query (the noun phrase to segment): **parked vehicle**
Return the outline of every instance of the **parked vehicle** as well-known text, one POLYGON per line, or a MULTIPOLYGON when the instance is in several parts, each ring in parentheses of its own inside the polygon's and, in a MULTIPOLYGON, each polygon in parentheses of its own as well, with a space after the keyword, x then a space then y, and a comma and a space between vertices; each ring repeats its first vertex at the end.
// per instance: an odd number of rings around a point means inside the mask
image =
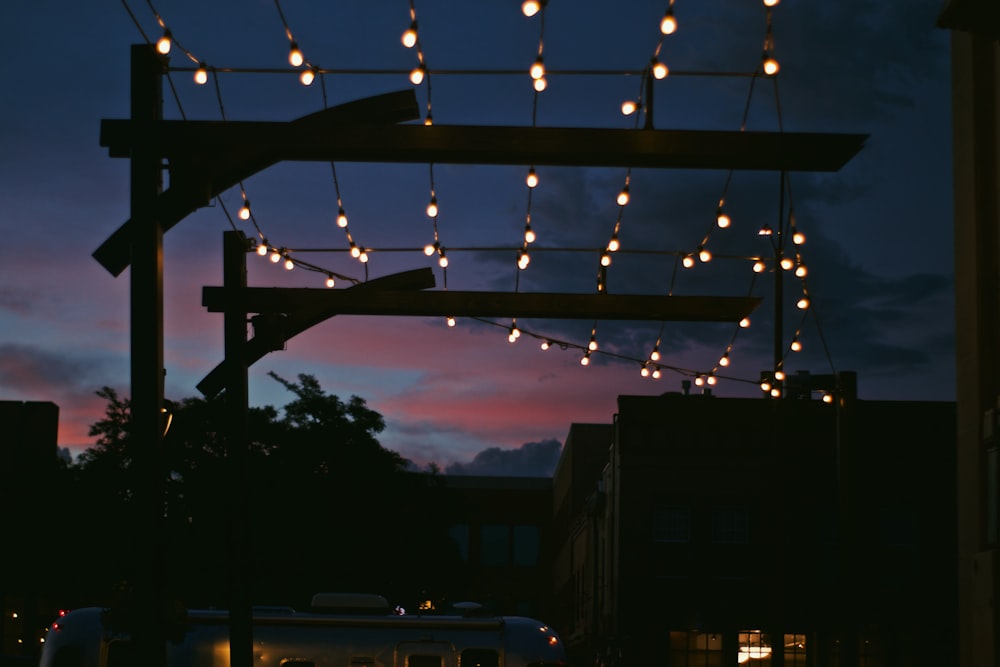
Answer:
MULTIPOLYGON (((557 633, 542 622, 526 617, 486 615, 480 605, 459 605, 452 615, 411 614, 391 609, 384 597, 368 595, 321 594, 314 596, 311 610, 303 613, 287 607, 258 607, 253 610, 253 667, 562 667, 567 663, 564 645, 557 633)), ((91 607, 70 611, 52 624, 43 648, 39 667, 117 667, 125 663, 124 657, 130 654, 130 636, 114 626, 113 617, 107 608, 91 607)), ((188 610, 174 641, 168 641, 166 652, 168 667, 230 667, 229 614, 224 610, 188 610)))

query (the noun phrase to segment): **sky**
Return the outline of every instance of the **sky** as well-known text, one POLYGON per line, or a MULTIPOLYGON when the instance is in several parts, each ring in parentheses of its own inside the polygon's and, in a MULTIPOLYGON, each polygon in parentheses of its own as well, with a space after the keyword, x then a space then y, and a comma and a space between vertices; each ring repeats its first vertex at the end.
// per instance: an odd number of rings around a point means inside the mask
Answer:
MULTIPOLYGON (((786 373, 856 371, 861 400, 954 400, 955 382, 950 97, 947 31, 934 27, 940 0, 783 0, 771 10, 773 51, 782 68, 774 79, 747 76, 759 68, 768 15, 760 0, 675 0, 676 33, 660 34, 666 1, 551 0, 542 14, 525 18, 517 0, 330 2, 295 0, 134 0, 96 3, 12 0, 0 4, 0 85, 0 400, 51 401, 60 407, 59 446, 75 454, 94 444, 87 430, 105 411, 97 391, 106 385, 129 396, 129 273, 112 276, 91 255, 129 216, 129 164, 98 144, 101 120, 128 118, 130 46, 158 40, 165 24, 175 38, 164 88, 164 117, 175 120, 290 121, 330 106, 382 93, 414 88, 424 118, 431 108, 434 124, 634 129, 643 117, 622 115, 621 102, 640 96, 643 70, 656 52, 671 74, 653 83, 655 128, 868 134, 864 148, 836 173, 788 173, 783 199, 777 172, 538 166, 539 185, 528 193, 526 166, 283 162, 251 176, 181 222, 164 236, 165 398, 198 397, 197 383, 223 359, 223 320, 201 306, 202 287, 222 285, 222 233, 234 228, 290 252, 292 257, 358 282, 424 266, 434 269, 437 290, 595 293, 601 251, 618 225, 621 250, 607 269, 607 290, 613 294, 760 296, 748 329, 729 323, 517 319, 522 338, 507 342, 512 319, 462 319, 338 316, 309 329, 250 367, 250 403, 280 407, 293 398, 269 373, 291 380, 308 373, 330 394, 361 397, 387 421, 379 441, 422 467, 432 461, 450 472, 549 474, 572 423, 611 423, 620 396, 682 391, 682 381, 715 372, 715 396, 760 396, 759 373, 772 370, 776 322, 772 270, 755 275, 748 257, 774 258, 770 240, 756 233, 791 208, 806 242, 797 248, 808 272, 805 282, 785 272, 780 339, 802 341, 803 351, 782 355, 786 373), (289 34, 322 75, 307 88, 288 62, 289 34), (515 266, 528 215, 537 235, 525 270, 515 266), (677 261, 705 240, 716 258, 685 270, 677 261), (536 94, 528 71, 542 44, 548 87, 536 94), (659 380, 639 374, 658 339, 663 371, 659 380), (450 262, 446 270, 421 251, 435 233, 450 262), (409 50, 400 41, 415 12, 420 43, 409 50), (430 74, 418 87, 408 80, 420 53, 430 74), (206 86, 193 83, 194 59, 214 69, 206 86), (349 256, 348 235, 369 253, 367 265, 349 256), (725 230, 714 226, 720 197, 733 224, 725 230), (252 223, 236 218, 244 193, 253 206, 252 223), (595 331, 599 349, 583 367, 583 351, 595 331), (436 220, 425 214, 432 186, 440 208, 436 220), (349 221, 346 231, 337 225, 338 195, 349 221), (625 207, 615 201, 627 178, 631 199, 625 207), (805 286, 811 309, 795 309, 805 286), (538 343, 546 338, 562 342, 543 352, 538 343), (717 366, 729 348, 730 366, 717 366)), ((323 288, 324 274, 249 256, 249 285, 323 288)))

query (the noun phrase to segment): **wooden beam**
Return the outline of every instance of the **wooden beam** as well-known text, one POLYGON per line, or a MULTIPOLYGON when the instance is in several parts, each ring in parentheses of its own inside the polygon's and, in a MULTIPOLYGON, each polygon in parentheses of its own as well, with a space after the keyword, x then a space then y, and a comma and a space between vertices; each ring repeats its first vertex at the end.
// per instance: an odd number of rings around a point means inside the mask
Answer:
MULTIPOLYGON (((288 313, 300 310, 321 309, 325 312, 346 315, 504 317, 559 319, 574 319, 737 322, 751 313, 762 299, 755 297, 676 296, 587 294, 444 291, 421 292, 386 290, 333 290, 317 288, 247 288, 243 293, 243 307, 246 313, 288 313)), ((203 287, 203 304, 209 312, 224 312, 227 305, 224 287, 203 287)))

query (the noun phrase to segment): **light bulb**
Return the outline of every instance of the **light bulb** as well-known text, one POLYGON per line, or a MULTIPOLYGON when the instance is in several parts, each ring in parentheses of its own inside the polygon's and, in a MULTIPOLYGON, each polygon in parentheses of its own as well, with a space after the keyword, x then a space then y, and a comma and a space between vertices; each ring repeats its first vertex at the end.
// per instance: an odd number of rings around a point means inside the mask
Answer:
POLYGON ((162 37, 157 42, 156 48, 159 53, 163 55, 169 54, 172 44, 172 35, 170 29, 165 29, 162 37))
POLYGON ((663 63, 659 61, 654 58, 652 61, 652 71, 653 75, 657 80, 661 80, 665 78, 669 74, 669 70, 667 66, 663 63))
POLYGON ((623 115, 628 116, 633 114, 636 110, 637 106, 635 101, 631 100, 627 100, 622 103, 621 107, 621 111, 623 115))
POLYGON ((708 375, 706 379, 707 384, 711 385, 715 385, 717 382, 717 378, 713 375, 708 375))
POLYGON ((779 4, 780 0, 763 0, 763 5, 766 7, 773 7, 779 4))
POLYGON ((540 345, 541 350, 547 350, 551 347, 551 342, 547 340, 543 340, 540 345))
POLYGON ((798 352, 802 350, 802 346, 801 342, 797 339, 793 339, 790 345, 790 349, 795 352, 798 352))
POLYGON ((773 231, 768 224, 763 225, 758 232, 758 236, 771 236, 773 233, 773 231))
POLYGON ((257 254, 262 257, 267 255, 267 247, 266 243, 261 243, 261 244, 257 246, 257 254))
POLYGON ((543 77, 533 80, 533 87, 536 92, 543 92, 547 87, 547 80, 543 77))
POLYGON ((661 357, 658 347, 654 347, 650 354, 650 360, 654 361, 658 361, 661 357))
POLYGON ((610 266, 612 262, 610 254, 606 251, 601 255, 600 262, 601 266, 606 267, 610 266))
POLYGON ((200 63, 197 69, 194 74, 194 81, 199 85, 203 85, 207 83, 208 78, 207 65, 204 63, 200 63))
POLYGON ((740 328, 747 328, 749 327, 751 323, 750 318, 746 317, 744 317, 744 318, 740 320, 739 325, 740 328))
POLYGON ((342 228, 346 228, 348 225, 348 219, 345 212, 343 208, 339 208, 338 213, 337 219, 337 223, 338 227, 342 228))
POLYGON ((424 249, 424 254, 428 257, 432 255, 436 252, 436 244, 427 244, 424 249))
POLYGON ((825 403, 829 404, 833 402, 833 395, 829 393, 824 393, 822 397, 822 401, 825 403))
POLYGON ((541 8, 541 2, 538 0, 525 0, 522 4, 522 11, 525 16, 530 18, 538 13, 541 8))
POLYGON ((326 280, 325 283, 327 288, 333 288, 335 285, 335 280, 333 276, 329 275, 326 280))
POLYGON ((402 44, 407 48, 411 48, 416 45, 417 37, 417 25, 416 21, 413 21, 408 29, 402 34, 401 39, 402 44))
POLYGON ((616 235, 613 235, 609 241, 606 249, 610 252, 615 252, 619 250, 620 246, 619 240, 616 235))
POLYGON ((629 186, 625 185, 618 195, 616 201, 619 206, 624 206, 628 204, 630 199, 629 186))
POLYGON ((780 66, 777 60, 771 55, 766 54, 762 64, 764 75, 773 76, 778 73, 780 66))
POLYGON ((300 77, 300 82, 305 86, 310 86, 313 82, 315 78, 315 70, 312 68, 307 68, 301 72, 300 77))
POLYGON ((731 218, 720 208, 717 212, 717 226, 723 229, 727 228, 731 226, 731 218))
POLYGON ((284 267, 284 268, 289 271, 293 269, 295 265, 294 264, 293 259, 289 258, 285 260, 284 267))
POLYGON ((589 365, 590 361, 590 354, 588 350, 580 360, 580 365, 585 366, 589 365))
POLYGON ((271 253, 270 257, 270 261, 273 263, 278 263, 281 259, 281 253, 276 250, 271 253))
POLYGON ((248 220, 251 216, 250 205, 248 200, 244 200, 243 204, 238 214, 239 218, 242 220, 248 220))
POLYGON ((787 257, 781 258, 780 264, 781 268, 785 270, 789 270, 794 267, 794 260, 787 257))
POLYGON ((535 242, 536 238, 536 234, 528 224, 525 229, 525 233, 524 238, 525 242, 529 244, 535 242))
POLYGON ((360 249, 351 241, 350 248, 350 253, 353 258, 359 258, 361 253, 360 249))
POLYGON ((800 264, 796 267, 795 274, 797 277, 802 278, 806 276, 808 272, 807 268, 804 264, 800 264))
POLYGON ((767 392, 769 392, 771 388, 771 384, 767 380, 763 380, 759 385, 762 391, 767 392))
POLYGON ((598 348, 598 344, 595 337, 592 337, 589 342, 588 347, 589 351, 596 351, 598 348))
POLYGON ((517 264, 520 269, 526 269, 530 262, 530 256, 526 253, 520 251, 517 264))
POLYGON ((428 205, 426 211, 427 216, 432 218, 437 217, 439 210, 438 208, 436 196, 432 196, 428 205))
POLYGON ((526 179, 526 183, 529 188, 535 188, 538 184, 538 178, 535 168, 531 167, 527 175, 526 179))
POLYGON ((695 377, 694 384, 697 386, 703 386, 705 382, 704 378, 700 375, 699 375, 695 377))
POLYGON ((712 256, 711 252, 707 249, 702 247, 698 249, 698 257, 701 262, 706 263, 712 261, 712 256))
POLYGON ((783 381, 784 380, 786 376, 784 372, 785 371, 778 370, 774 372, 774 376, 775 380, 779 381, 783 381))
POLYGON ((725 353, 719 360, 718 365, 723 367, 727 367, 729 365, 730 361, 728 354, 729 353, 725 353))
POLYGON ((652 373, 652 378, 655 379, 660 379, 661 375, 661 371, 659 368, 655 368, 652 373))
POLYGON ((792 237, 793 244, 797 245, 801 245, 805 243, 806 238, 804 234, 795 230, 792 237))
POLYGON ((765 262, 758 260, 754 262, 752 269, 756 273, 760 273, 764 271, 766 267, 765 262))
POLYGON ((682 264, 684 268, 690 268, 694 266, 695 262, 694 257, 690 254, 684 256, 682 260, 682 264))
POLYGON ((288 58, 289 64, 294 67, 298 67, 302 65, 304 61, 303 55, 296 42, 292 41, 290 45, 290 49, 288 58))
POLYGON ((797 308, 801 310, 805 310, 809 308, 810 302, 807 297, 802 297, 804 298, 799 299, 797 303, 797 308))
POLYGON ((456 321, 455 317, 449 316, 445 319, 448 327, 453 327, 456 325, 456 321))
POLYGON ((781 392, 780 388, 776 387, 772 387, 770 391, 770 396, 773 398, 778 398, 781 396, 781 392))
POLYGON ((424 79, 426 71, 425 65, 421 64, 412 70, 410 74, 410 81, 415 85, 421 84, 424 79))
POLYGON ((439 252, 440 254, 438 263, 441 268, 445 268, 448 266, 449 262, 443 250, 439 252))
POLYGON ((662 34, 667 35, 674 33, 677 28, 677 23, 672 7, 669 7, 660 23, 660 29, 662 34))
POLYGON ((369 258, 369 257, 365 251, 361 251, 359 254, 358 258, 361 263, 367 263, 369 258))
POLYGON ((529 71, 530 75, 532 79, 539 79, 543 78, 545 74, 545 70, 542 58, 540 55, 532 65, 529 71))
POLYGON ((648 366, 645 364, 643 364, 640 370, 640 375, 643 377, 647 377, 651 374, 650 373, 648 366))
POLYGON ((433 121, 432 114, 430 110, 428 110, 427 114, 424 121, 424 125, 427 126, 431 126, 433 125, 433 121))

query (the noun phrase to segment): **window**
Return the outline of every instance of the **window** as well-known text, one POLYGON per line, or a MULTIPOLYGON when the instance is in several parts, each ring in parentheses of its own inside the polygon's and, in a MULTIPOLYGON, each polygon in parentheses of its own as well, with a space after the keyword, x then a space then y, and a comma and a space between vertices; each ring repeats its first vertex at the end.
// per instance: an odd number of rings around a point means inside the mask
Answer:
POLYGON ((510 561, 510 530, 508 525, 483 525, 480 532, 481 536, 481 565, 498 566, 508 565, 510 561))
POLYGON ((654 540, 660 542, 690 542, 691 528, 690 511, 684 507, 664 505, 657 505, 653 507, 652 535, 654 540))
POLYGON ((669 666, 674 667, 722 667, 722 639, 721 634, 715 633, 691 632, 683 631, 681 632, 670 632, 670 647, 669 666))
POLYGON ((755 667, 771 667, 772 646, 768 635, 758 630, 739 631, 738 638, 738 647, 737 660, 739 664, 750 663, 755 667))
POLYGON ((455 544, 458 550, 459 556, 463 562, 467 562, 469 557, 469 526, 466 524, 457 524, 451 526, 449 530, 449 536, 455 544))
POLYGON ((517 525, 513 526, 492 524, 481 526, 481 564, 489 566, 535 566, 538 562, 540 550, 540 528, 535 525, 517 525))
POLYGON ((784 665, 787 667, 805 667, 807 663, 806 660, 806 634, 784 634, 784 665))
POLYGON ((528 525, 518 525, 513 527, 513 564, 517 566, 535 566, 538 562, 540 547, 539 529, 538 526, 528 525))
POLYGON ((747 510, 743 508, 720 508, 712 511, 712 541, 716 543, 744 544, 749 542, 749 519, 747 510))

